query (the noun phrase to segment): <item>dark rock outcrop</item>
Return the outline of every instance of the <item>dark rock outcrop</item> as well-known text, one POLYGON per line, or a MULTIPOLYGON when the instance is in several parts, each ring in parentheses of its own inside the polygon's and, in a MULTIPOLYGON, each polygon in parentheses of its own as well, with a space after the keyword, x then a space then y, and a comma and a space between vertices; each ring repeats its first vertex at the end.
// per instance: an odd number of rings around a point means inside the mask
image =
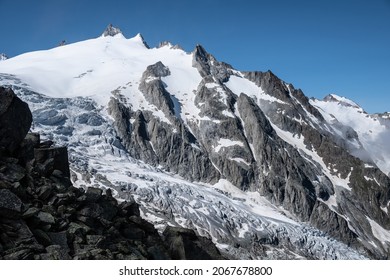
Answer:
POLYGON ((213 243, 209 239, 202 237, 198 237, 193 230, 168 226, 163 233, 164 238, 166 242, 170 245, 169 251, 173 259, 201 260, 204 259, 223 259, 219 252, 215 247, 213 243))
POLYGON ((32 115, 26 103, 22 101, 13 93, 11 89, 0 87, 0 96, 1 100, 0 105, 0 133, 1 137, 0 142, 0 155, 6 153, 12 153, 17 148, 24 138, 30 128, 32 121, 32 115))

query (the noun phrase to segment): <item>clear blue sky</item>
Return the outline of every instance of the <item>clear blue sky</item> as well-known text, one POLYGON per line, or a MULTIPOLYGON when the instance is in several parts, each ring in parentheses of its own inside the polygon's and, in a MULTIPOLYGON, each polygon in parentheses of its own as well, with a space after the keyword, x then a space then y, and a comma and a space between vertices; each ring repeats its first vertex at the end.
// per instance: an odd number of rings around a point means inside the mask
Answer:
POLYGON ((122 29, 125 36, 129 38, 140 32, 151 47, 155 47, 160 41, 167 40, 180 45, 187 51, 192 51, 198 42, 219 60, 229 63, 238 70, 254 70, 265 71, 269 69, 284 80, 303 90, 307 96, 321 98, 332 92, 354 100, 370 113, 390 111, 390 0, 319 0, 315 1, 291 0, 200 0, 196 1, 176 0, 108 0, 104 1, 98 0, 0 0, 1 23, 0 28, 0 51, 12 56, 30 51, 53 48, 63 39, 70 43, 99 36, 110 22, 122 29))

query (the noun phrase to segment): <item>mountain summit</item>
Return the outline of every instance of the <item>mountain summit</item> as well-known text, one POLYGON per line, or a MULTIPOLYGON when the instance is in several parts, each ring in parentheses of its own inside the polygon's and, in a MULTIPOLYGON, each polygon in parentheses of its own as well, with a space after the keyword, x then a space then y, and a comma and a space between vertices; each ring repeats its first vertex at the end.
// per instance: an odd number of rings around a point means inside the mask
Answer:
POLYGON ((115 27, 111 24, 109 24, 102 34, 103 38, 104 37, 110 36, 113 37, 119 34, 122 34, 122 31, 118 28, 115 27))
POLYGON ((0 63, 0 85, 11 87, 20 98, 29 104, 34 118, 34 129, 44 137, 68 147, 72 182, 78 188, 94 187, 111 190, 117 200, 129 200, 133 197, 140 204, 143 217, 154 224, 161 233, 169 225, 192 229, 200 235, 211 239, 226 257, 244 259, 294 259, 298 258, 339 259, 390 258, 390 179, 387 175, 390 170, 390 120, 384 116, 371 116, 346 99, 334 95, 323 100, 310 100, 301 90, 282 80, 270 71, 244 72, 218 60, 199 44, 191 54, 164 43, 160 48, 147 48, 141 34, 129 39, 119 35, 116 28, 109 26, 107 35, 49 50, 23 54, 0 63))

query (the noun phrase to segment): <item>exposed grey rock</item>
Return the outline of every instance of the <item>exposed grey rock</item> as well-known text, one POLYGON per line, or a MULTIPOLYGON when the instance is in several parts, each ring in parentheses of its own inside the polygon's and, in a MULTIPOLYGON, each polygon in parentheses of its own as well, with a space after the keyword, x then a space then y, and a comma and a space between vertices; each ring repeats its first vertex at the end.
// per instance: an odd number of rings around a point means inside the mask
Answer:
POLYGON ((348 223, 345 219, 329 209, 326 205, 318 201, 314 207, 313 212, 311 216, 311 224, 317 228, 325 231, 329 233, 336 238, 345 242, 349 246, 357 246, 357 235, 348 227, 348 223))
POLYGON ((102 35, 104 37, 110 36, 112 37, 118 34, 122 34, 121 30, 120 29, 115 27, 111 24, 109 24, 105 30, 102 35))
POLYGON ((229 70, 233 68, 230 65, 223 62, 219 62, 200 45, 197 45, 193 53, 193 57, 192 66, 197 68, 202 77, 206 77, 211 75, 215 78, 220 82, 224 82, 228 81, 230 74, 229 70))
POLYGON ((139 88, 141 92, 143 92, 145 97, 147 101, 159 108, 168 116, 171 114, 174 115, 174 105, 169 93, 166 90, 161 78, 170 75, 170 70, 159 61, 156 63, 147 67, 147 68, 143 74, 139 88))

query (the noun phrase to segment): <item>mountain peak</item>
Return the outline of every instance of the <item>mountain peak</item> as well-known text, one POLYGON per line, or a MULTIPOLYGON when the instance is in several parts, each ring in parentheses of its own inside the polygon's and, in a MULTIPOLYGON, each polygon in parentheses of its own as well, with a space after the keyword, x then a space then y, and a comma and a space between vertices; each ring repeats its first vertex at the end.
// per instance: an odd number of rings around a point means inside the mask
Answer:
POLYGON ((339 96, 335 94, 329 94, 322 100, 329 102, 336 102, 340 104, 341 105, 348 107, 361 108, 360 106, 351 100, 344 97, 339 96))
POLYGON ((172 49, 179 49, 183 50, 183 48, 179 45, 178 44, 174 45, 171 42, 167 41, 164 41, 160 42, 157 48, 161 48, 166 46, 172 49))
POLYGON ((7 60, 8 58, 8 56, 6 54, 2 53, 0 53, 0 61, 7 60))
POLYGON ((149 49, 150 48, 146 41, 145 42, 144 38, 141 33, 138 33, 135 37, 131 38, 133 39, 131 40, 138 41, 144 45, 145 47, 149 49))
POLYGON ((102 34, 102 37, 106 37, 110 36, 113 37, 119 34, 123 35, 122 34, 122 32, 119 28, 115 27, 111 24, 109 24, 102 34))

